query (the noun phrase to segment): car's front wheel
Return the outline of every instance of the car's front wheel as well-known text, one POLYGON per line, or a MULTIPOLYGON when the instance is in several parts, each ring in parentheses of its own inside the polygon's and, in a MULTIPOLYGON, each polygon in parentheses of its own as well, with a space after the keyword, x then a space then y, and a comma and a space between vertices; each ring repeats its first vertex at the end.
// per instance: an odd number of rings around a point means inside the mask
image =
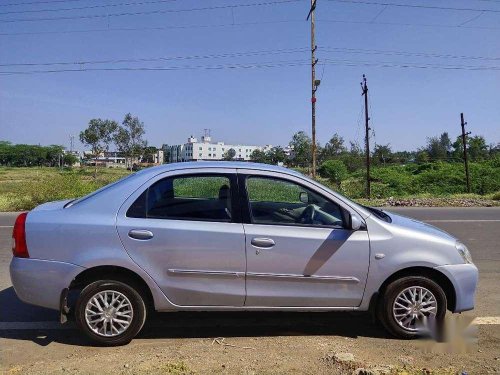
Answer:
POLYGON ((394 281, 387 286, 380 302, 379 307, 378 315, 384 327, 394 336, 407 339, 436 333, 442 322, 446 313, 447 305, 446 295, 441 287, 435 282, 427 277, 417 276, 409 276, 394 281))
POLYGON ((75 319, 80 329, 89 337, 94 341, 101 344, 111 346, 127 344, 137 335, 144 325, 146 317, 146 307, 143 299, 135 288, 123 282, 112 280, 100 280, 87 285, 82 291, 79 296, 75 306, 75 319))

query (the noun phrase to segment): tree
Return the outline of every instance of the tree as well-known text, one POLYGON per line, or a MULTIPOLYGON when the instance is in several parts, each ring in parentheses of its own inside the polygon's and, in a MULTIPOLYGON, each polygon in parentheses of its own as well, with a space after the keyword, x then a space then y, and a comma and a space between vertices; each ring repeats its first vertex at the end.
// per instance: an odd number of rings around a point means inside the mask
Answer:
POLYGON ((272 148, 268 151, 267 156, 270 163, 276 165, 280 163, 284 163, 286 161, 287 157, 287 156, 283 148, 279 146, 277 146, 272 148))
POLYGON ((80 132, 79 139, 85 145, 91 147, 91 151, 95 159, 95 169, 94 176, 97 176, 97 159, 100 153, 108 150, 114 134, 117 130, 118 126, 117 122, 112 120, 104 120, 99 118, 97 119, 91 119, 89 122, 88 128, 80 132))
POLYGON ((46 154, 45 158, 48 163, 49 166, 61 166, 63 161, 63 152, 64 148, 62 146, 56 145, 51 145, 47 147, 46 148, 46 154))
POLYGON ((363 167, 365 158, 364 157, 364 153, 358 143, 350 141, 350 149, 348 152, 341 155, 341 159, 347 167, 350 172, 353 172, 363 167))
POLYGON ((255 149, 252 153, 250 157, 251 160, 258 163, 268 163, 269 161, 269 159, 266 153, 263 151, 259 149, 255 149))
POLYGON ((331 159, 339 156, 348 151, 344 144, 344 139, 339 135, 336 132, 331 138, 325 145, 322 150, 321 157, 324 161, 325 160, 331 159))
POLYGON ((420 164, 429 162, 429 155, 427 150, 423 149, 422 149, 418 151, 417 150, 416 158, 416 162, 420 164))
POLYGON ((336 184, 339 189, 342 182, 348 176, 348 172, 347 168, 343 162, 339 160, 327 160, 320 165, 319 171, 321 176, 328 178, 331 182, 336 184))
POLYGON ((498 155, 500 155, 500 143, 495 143, 497 144, 491 143, 489 147, 489 154, 491 158, 493 158, 498 155))
POLYGON ((426 149, 429 157, 433 160, 446 159, 449 155, 451 148, 451 142, 447 132, 443 132, 439 137, 431 137, 427 138, 427 142, 426 149))
POLYGON ((398 151, 392 153, 392 161, 396 163, 405 164, 411 161, 414 161, 416 156, 416 152, 412 151, 413 152, 407 151, 398 151))
POLYGON ((223 156, 223 160, 229 161, 233 159, 235 157, 236 153, 236 151, 232 148, 231 148, 225 152, 223 156))
POLYGON ((138 157, 142 155, 147 145, 147 141, 143 139, 144 133, 145 135, 144 123, 140 121, 138 117, 133 117, 130 113, 126 114, 121 126, 120 125, 114 137, 114 141, 119 151, 124 154, 128 162, 128 165, 132 171, 134 158, 138 157))
MULTIPOLYGON (((472 137, 468 137, 467 142, 467 148, 469 159, 472 161, 481 161, 489 158, 489 149, 485 140, 483 136, 474 136, 472 137)), ((453 144, 453 149, 454 149, 452 154, 455 159, 463 159, 463 146, 462 137, 458 136, 456 140, 453 144)))
POLYGON ((63 164, 66 166, 72 166, 79 161, 79 158, 73 154, 69 153, 65 153, 63 157, 63 164))
POLYGON ((142 161, 146 163, 154 163, 154 160, 155 156, 158 151, 158 149, 154 146, 148 146, 144 148, 142 157, 142 161))
POLYGON ((452 143, 447 132, 443 132, 440 136, 440 143, 441 147, 445 150, 447 155, 449 155, 450 152, 452 147, 452 143))
POLYGON ((303 131, 299 131, 293 135, 292 139, 289 144, 292 149, 292 163, 297 166, 304 167, 309 167, 312 157, 312 152, 311 148, 312 146, 312 142, 309 136, 303 131))
POLYGON ((384 166, 386 162, 391 162, 392 160, 392 151, 390 145, 390 144, 383 145, 377 144, 375 144, 375 145, 372 157, 373 163, 376 165, 384 164, 384 166))

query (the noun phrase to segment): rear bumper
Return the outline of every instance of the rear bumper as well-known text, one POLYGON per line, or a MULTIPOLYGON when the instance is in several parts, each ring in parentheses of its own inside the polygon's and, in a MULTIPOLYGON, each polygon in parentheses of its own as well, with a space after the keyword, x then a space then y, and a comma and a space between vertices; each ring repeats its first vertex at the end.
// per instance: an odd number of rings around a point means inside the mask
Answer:
POLYGON ((85 268, 73 264, 55 261, 24 258, 15 258, 14 256, 10 264, 10 276, 15 291, 18 297, 24 302, 56 310, 59 310, 60 304, 61 292, 70 285, 71 281, 85 268))
POLYGON ((454 286, 456 297, 456 302, 454 312, 460 312, 474 309, 474 303, 477 283, 478 281, 478 270, 476 266, 472 264, 460 264, 456 265, 448 265, 436 267, 436 270, 438 270, 447 276, 454 286))

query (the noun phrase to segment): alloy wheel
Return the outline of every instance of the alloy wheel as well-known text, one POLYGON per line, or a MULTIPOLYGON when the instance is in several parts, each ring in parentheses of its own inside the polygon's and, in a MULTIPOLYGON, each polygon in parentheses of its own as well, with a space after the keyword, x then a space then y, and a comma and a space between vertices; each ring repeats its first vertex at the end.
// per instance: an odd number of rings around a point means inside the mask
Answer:
POLYGON ((426 288, 419 286, 413 286, 405 289, 398 294, 394 301, 392 310, 394 319, 395 319, 399 326, 408 331, 415 332, 426 326, 430 319, 434 319, 437 313, 438 306, 436 298, 432 292, 426 288))
POLYGON ((119 292, 111 290, 105 290, 97 293, 90 298, 87 303, 85 309, 85 319, 88 326, 93 332, 100 336, 109 337, 115 337, 125 332, 129 327, 133 319, 133 308, 129 299, 123 294, 119 292))

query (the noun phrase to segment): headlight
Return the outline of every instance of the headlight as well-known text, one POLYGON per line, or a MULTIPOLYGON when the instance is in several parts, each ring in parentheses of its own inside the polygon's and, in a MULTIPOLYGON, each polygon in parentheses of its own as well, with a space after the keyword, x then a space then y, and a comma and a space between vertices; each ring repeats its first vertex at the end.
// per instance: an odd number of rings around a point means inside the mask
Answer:
POLYGON ((471 264, 473 263, 471 255, 467 247, 462 243, 457 241, 455 246, 457 250, 462 257, 464 259, 465 263, 469 263, 471 264))

